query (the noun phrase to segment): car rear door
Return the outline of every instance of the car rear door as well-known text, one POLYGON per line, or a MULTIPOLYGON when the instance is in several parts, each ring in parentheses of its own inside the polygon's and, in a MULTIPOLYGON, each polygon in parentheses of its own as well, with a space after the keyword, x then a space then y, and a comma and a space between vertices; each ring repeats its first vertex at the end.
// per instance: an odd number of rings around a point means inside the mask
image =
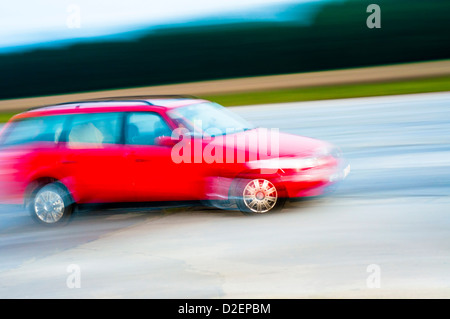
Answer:
POLYGON ((66 178, 66 183, 70 185, 76 198, 82 203, 91 203, 124 202, 128 201, 132 192, 131 179, 124 154, 123 135, 123 113, 98 113, 96 114, 78 114, 73 116, 66 134, 65 153, 61 164, 66 178))

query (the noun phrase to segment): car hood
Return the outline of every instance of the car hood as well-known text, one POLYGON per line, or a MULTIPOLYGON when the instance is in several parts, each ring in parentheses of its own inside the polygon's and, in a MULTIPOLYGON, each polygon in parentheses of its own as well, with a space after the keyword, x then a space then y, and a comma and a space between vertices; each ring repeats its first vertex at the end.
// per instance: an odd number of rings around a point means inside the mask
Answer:
POLYGON ((330 143, 312 138, 292 134, 281 132, 277 129, 271 129, 259 128, 229 135, 217 136, 207 143, 214 147, 222 145, 228 150, 232 149, 236 152, 244 154, 251 160, 261 160, 279 157, 304 157, 313 156, 317 153, 332 147, 330 143))

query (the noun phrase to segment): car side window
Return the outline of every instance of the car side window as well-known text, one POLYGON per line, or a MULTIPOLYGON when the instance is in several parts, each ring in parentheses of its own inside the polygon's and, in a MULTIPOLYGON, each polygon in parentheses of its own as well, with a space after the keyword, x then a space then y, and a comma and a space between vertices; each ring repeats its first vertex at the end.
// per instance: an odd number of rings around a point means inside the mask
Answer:
POLYGON ((172 131, 164 120, 161 116, 155 113, 145 112, 138 112, 134 113, 129 113, 126 126, 126 133, 125 138, 126 144, 135 145, 155 145, 155 138, 162 136, 171 136, 172 131))
POLYGON ((71 148, 102 148, 106 144, 117 144, 120 142, 121 128, 121 123, 122 115, 119 113, 99 113, 97 114, 84 114, 74 115, 72 121, 67 137, 68 145, 71 148))
POLYGON ((26 144, 36 142, 54 142, 55 144, 59 142, 63 129, 64 122, 67 117, 65 116, 48 116, 46 117, 39 117, 20 120, 12 122, 7 132, 5 132, 3 140, 1 142, 2 146, 6 146, 26 144))

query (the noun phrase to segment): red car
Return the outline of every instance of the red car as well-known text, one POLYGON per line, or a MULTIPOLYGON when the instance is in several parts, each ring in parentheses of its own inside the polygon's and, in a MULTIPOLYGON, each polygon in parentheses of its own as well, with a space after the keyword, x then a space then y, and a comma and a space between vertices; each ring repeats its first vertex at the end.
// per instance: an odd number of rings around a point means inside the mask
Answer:
POLYGON ((177 201, 205 201, 221 207, 236 208, 248 215, 264 214, 281 209, 286 199, 320 195, 332 184, 342 179, 348 174, 349 166, 345 166, 338 149, 325 142, 305 137, 282 133, 277 130, 256 128, 227 109, 215 103, 193 97, 179 96, 153 96, 74 102, 37 108, 14 116, 3 128, 0 134, 0 199, 3 203, 24 204, 38 222, 49 225, 62 224, 68 220, 76 205, 106 203, 139 203, 177 201))

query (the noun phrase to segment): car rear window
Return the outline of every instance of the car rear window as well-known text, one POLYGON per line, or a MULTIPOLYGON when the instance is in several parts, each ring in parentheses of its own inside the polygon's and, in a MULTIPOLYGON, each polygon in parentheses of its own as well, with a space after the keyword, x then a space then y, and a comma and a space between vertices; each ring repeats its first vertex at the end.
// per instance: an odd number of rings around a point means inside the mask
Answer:
POLYGON ((74 115, 72 119, 71 126, 68 133, 68 144, 70 148, 103 147, 104 144, 117 144, 121 141, 122 113, 95 113, 93 114, 82 114, 74 115))
POLYGON ((37 142, 51 142, 58 143, 62 133, 65 116, 50 116, 44 117, 31 118, 15 121, 11 123, 6 132, 5 131, 0 142, 3 147, 7 146, 27 144, 37 142))

